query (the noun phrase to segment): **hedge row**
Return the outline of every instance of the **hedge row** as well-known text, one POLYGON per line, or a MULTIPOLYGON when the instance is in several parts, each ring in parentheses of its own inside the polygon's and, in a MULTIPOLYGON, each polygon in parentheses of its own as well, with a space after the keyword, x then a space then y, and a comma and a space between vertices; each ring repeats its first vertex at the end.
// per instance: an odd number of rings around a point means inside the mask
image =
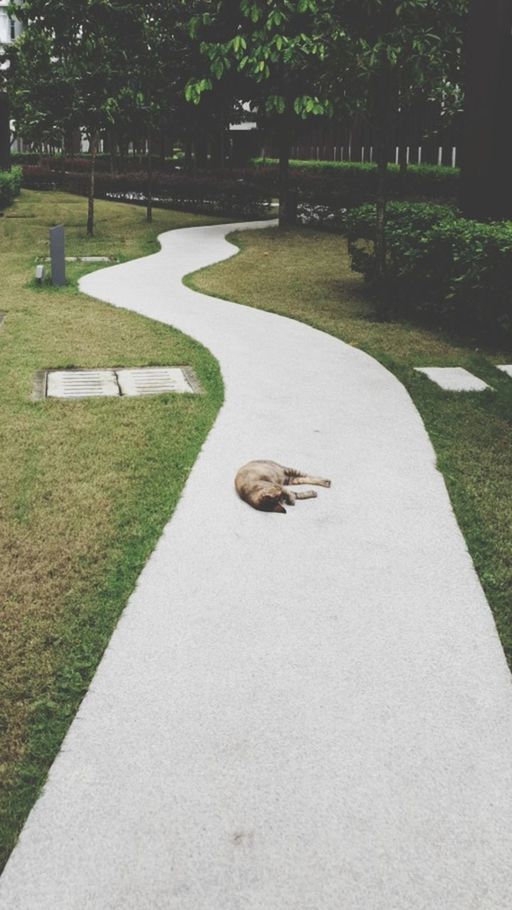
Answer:
MULTIPOLYGON (((67 170, 78 171, 91 169, 90 158, 86 155, 81 155, 77 157, 64 157, 61 155, 46 155, 36 152, 17 152, 11 154, 11 159, 12 163, 23 167, 28 166, 41 166, 47 169, 62 171, 67 170)), ((96 158, 96 168, 100 171, 110 171, 111 163, 110 155, 104 154, 98 154, 96 158)))
MULTIPOLYGON (((90 173, 91 165, 91 156, 84 155, 76 158, 58 156, 41 158, 38 163, 43 167, 59 172, 82 173, 90 173)), ((122 159, 115 157, 116 172, 131 173, 142 167, 147 171, 147 156, 141 157, 131 155, 122 159)), ((96 173, 111 173, 112 161, 110 155, 96 155, 95 167, 96 173)), ((159 170, 169 174, 174 170, 175 162, 171 159, 166 159, 163 167, 160 156, 152 155, 153 168, 155 172, 159 170)))
MULTIPOLYGON (((377 192, 377 170, 375 165, 344 162, 309 162, 291 161, 290 185, 297 190, 298 217, 299 223, 343 231, 347 210, 375 200, 377 192)), ((459 172, 451 168, 428 166, 410 166, 405 175, 400 175, 398 167, 391 165, 389 169, 389 195, 391 199, 454 200, 458 194, 459 172)), ((279 191, 279 173, 276 161, 256 159, 253 167, 244 170, 230 171, 205 171, 194 179, 237 182, 242 181, 253 191, 259 190, 265 198, 277 198, 279 191)), ((84 156, 77 158, 54 157, 42 160, 42 167, 59 173, 87 173, 90 168, 90 159, 84 156)), ((175 174, 175 162, 168 160, 163 168, 160 161, 155 159, 154 169, 159 180, 175 174)), ((97 171, 104 174, 110 172, 110 160, 107 155, 97 158, 97 171)), ((124 166, 132 169, 124 176, 132 178, 134 158, 124 161, 124 166)), ((184 179, 192 179, 180 172, 184 179)), ((119 179, 108 174, 108 179, 119 179)))
MULTIPOLYGON (((346 210, 377 200, 378 176, 376 165, 367 163, 342 162, 290 161, 290 183, 297 189, 299 222, 340 229, 344 228, 346 210)), ((400 175, 400 168, 390 164, 388 171, 388 198, 433 201, 452 201, 456 199, 459 191, 460 173, 457 169, 424 165, 409 166, 405 174, 400 175)), ((260 181, 274 187, 277 193, 278 181, 277 161, 271 160, 255 159, 254 164, 258 173, 260 181)))
MULTIPOLYGON (((91 166, 91 156, 85 153, 73 157, 58 155, 50 156, 32 152, 25 152, 21 153, 13 153, 11 157, 12 163, 24 166, 40 166, 54 171, 81 172, 89 171, 91 166)), ((141 157, 131 154, 121 159, 118 155, 113 158, 117 170, 131 172, 142 165, 147 170, 147 156, 141 157)), ((166 157, 163 163, 160 156, 152 155, 154 171, 163 170, 167 172, 172 172, 176 166, 180 164, 180 160, 175 157, 166 157)), ((112 159, 110 154, 103 153, 96 156, 96 172, 110 173, 112 166, 112 159)))
POLYGON ((13 165, 17 165, 21 166, 38 164, 40 160, 40 154, 35 152, 11 152, 11 162, 13 165))
POLYGON ((412 316, 435 325, 441 325, 485 337, 512 336, 512 222, 485 224, 462 218, 450 207, 424 204, 392 203, 388 206, 386 230, 387 254, 387 271, 384 282, 378 281, 374 246, 375 234, 375 211, 373 206, 366 205, 349 213, 347 220, 348 237, 353 269, 361 273, 378 289, 380 298, 392 309, 407 316, 412 316))
POLYGON ((22 173, 22 169, 18 167, 13 167, 11 171, 0 171, 0 211, 11 205, 15 197, 19 195, 21 187, 22 173))
MULTIPOLYGON (((153 180, 153 199, 155 205, 194 212, 232 217, 258 218, 268 214, 272 198, 262 187, 243 180, 209 175, 195 177, 179 174, 155 173, 153 180)), ((147 197, 148 179, 146 172, 114 175, 100 173, 96 175, 96 197, 144 205, 147 197)), ((70 173, 39 166, 25 166, 23 173, 24 186, 34 189, 60 189, 80 195, 89 195, 89 176, 87 172, 70 173)))

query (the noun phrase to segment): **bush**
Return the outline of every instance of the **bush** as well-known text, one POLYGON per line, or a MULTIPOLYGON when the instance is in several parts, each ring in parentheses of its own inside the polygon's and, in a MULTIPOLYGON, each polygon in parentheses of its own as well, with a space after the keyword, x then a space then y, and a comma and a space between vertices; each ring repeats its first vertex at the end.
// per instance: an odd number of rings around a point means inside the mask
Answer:
MULTIPOLYGON (((31 165, 37 165, 53 171, 74 173, 89 172, 91 167, 91 155, 87 153, 81 153, 72 157, 60 155, 46 155, 34 152, 15 153, 11 156, 13 162, 22 166, 31 165)), ((110 173, 113 159, 115 171, 131 173, 141 168, 146 171, 148 160, 146 155, 141 156, 133 153, 123 157, 116 154, 112 157, 109 153, 97 154, 95 168, 97 173, 110 173)), ((162 160, 161 156, 152 155, 153 170, 171 173, 180 165, 184 156, 176 153, 162 160)))
MULTIPOLYGON (((48 156, 43 156, 40 160, 40 165, 45 168, 54 172, 64 173, 66 172, 89 173, 91 168, 91 158, 79 156, 78 157, 48 156)), ((98 155, 95 162, 95 168, 96 172, 101 172, 108 171, 110 166, 109 159, 98 155)))
MULTIPOLYGON (((290 165, 290 183, 297 188, 299 221, 304 224, 344 230, 346 211, 368 202, 376 202, 378 178, 376 165, 370 163, 298 161, 291 160, 290 165)), ((445 167, 425 166, 409 166, 405 175, 401 175, 398 166, 390 165, 388 172, 388 194, 390 199, 406 199, 452 201, 458 196, 460 174, 458 170, 445 167)), ((254 159, 254 163, 260 179, 272 186, 276 195, 278 191, 278 177, 277 162, 273 160, 254 159)))
POLYGON ((11 154, 11 160, 12 164, 21 166, 28 165, 34 165, 39 163, 40 157, 39 153, 35 152, 16 152, 11 154))
MULTIPOLYGON (((153 180, 153 199, 156 206, 229 217, 258 218, 268 214, 272 195, 261 186, 243 180, 214 175, 192 176, 177 174, 155 173, 153 180)), ((148 180, 146 172, 113 175, 101 173, 96 174, 95 197, 138 204, 146 204, 148 180)), ((87 196, 89 192, 89 174, 87 170, 77 173, 71 173, 38 166, 26 166, 24 170, 24 185, 36 189, 52 189, 59 188, 72 193, 87 196)))
POLYGON ((63 181, 63 175, 44 166, 43 165, 25 165, 22 170, 23 176, 23 186, 28 189, 41 190, 54 190, 60 187, 63 181))
POLYGON ((431 323, 482 336, 493 337, 501 333, 512 336, 512 222, 486 224, 462 218, 451 207, 421 204, 389 203, 386 230, 387 256, 387 273, 383 284, 377 284, 374 246, 375 230, 375 209, 368 205, 350 213, 346 222, 353 269, 360 272, 375 286, 382 301, 390 303, 395 310, 431 323))
MULTIPOLYGON (((421 239, 433 226, 441 221, 453 219, 455 213, 453 209, 447 206, 424 203, 402 203, 392 202, 387 205, 387 221, 386 236, 389 256, 396 245, 406 244, 408 239, 415 250, 421 239)), ((375 204, 366 204, 348 213, 346 219, 346 229, 353 270, 363 273, 368 281, 375 281, 377 276, 377 266, 373 247, 376 231, 376 215, 375 204)))
MULTIPOLYGON (((47 156, 41 158, 38 163, 42 166, 53 171, 75 173, 89 173, 91 168, 91 156, 86 153, 75 157, 47 156)), ((147 156, 130 155, 122 159, 117 155, 113 158, 116 171, 131 173, 137 168, 143 167, 147 171, 147 156)), ((95 161, 95 173, 111 174, 112 160, 110 154, 97 154, 95 161)), ((152 159, 154 171, 162 170, 161 157, 153 155, 152 159)), ((167 159, 164 168, 165 172, 170 172, 174 170, 175 163, 167 159)))
POLYGON ((21 186, 22 169, 18 167, 13 167, 11 171, 0 171, 0 211, 11 205, 15 197, 19 195, 21 186))
MULTIPOLYGON (((402 187, 409 193, 416 195, 451 198, 457 195, 461 169, 444 166, 428 165, 409 165, 404 176, 400 176, 400 168, 394 164, 388 164, 390 191, 400 193, 402 187)), ((352 180, 360 180, 361 186, 365 184, 375 190, 377 179, 377 164, 366 162, 303 161, 291 159, 290 166, 293 175, 298 177, 305 176, 345 176, 352 180)), ((255 158, 252 163, 257 169, 278 168, 278 159, 255 158)))
MULTIPOLYGON (((153 181, 153 196, 155 205, 193 212, 224 216, 228 217, 257 218, 268 214, 272 197, 261 188, 247 182, 224 177, 175 175, 156 174, 153 181)), ((145 203, 147 191, 147 175, 142 173, 107 177, 101 176, 98 181, 98 193, 109 199, 145 203)))

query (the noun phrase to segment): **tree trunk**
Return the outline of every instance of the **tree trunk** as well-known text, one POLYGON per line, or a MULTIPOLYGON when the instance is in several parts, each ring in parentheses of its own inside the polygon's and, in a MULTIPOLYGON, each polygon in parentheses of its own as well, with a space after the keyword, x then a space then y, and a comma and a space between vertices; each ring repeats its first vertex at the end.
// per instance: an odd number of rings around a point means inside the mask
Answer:
MULTIPOLYGON (((225 128, 223 123, 220 130, 219 143, 219 166, 222 172, 225 168, 226 151, 225 146, 225 128)), ((232 163, 231 166, 232 169, 232 163)))
POLYGON ((10 133, 10 115, 8 98, 6 93, 0 91, 0 170, 9 171, 11 168, 10 133))
POLYGON ((73 131, 71 127, 66 127, 63 133, 63 153, 64 157, 74 158, 73 139, 73 131))
POLYGON ((192 142, 190 138, 187 138, 185 142, 185 169, 188 174, 192 173, 193 169, 193 157, 192 142))
POLYGON ((466 75, 466 100, 464 120, 464 141, 462 178, 462 206, 466 216, 481 219, 512 218, 512 181, 510 177, 510 164, 512 156, 512 118, 510 114, 512 98, 512 5, 509 0, 471 0, 465 56, 467 62, 466 75))
POLYGON ((128 147, 128 142, 125 137, 121 135, 118 139, 119 159, 119 169, 121 173, 125 173, 127 169, 128 147))
POLYGON ((95 170, 97 149, 98 135, 96 131, 91 133, 90 142, 91 159, 90 178, 88 204, 87 233, 88 236, 93 236, 94 232, 94 211, 95 189, 95 170))
POLYGON ((163 120, 160 127, 160 161, 163 170, 166 162, 167 150, 167 135, 166 122, 163 120))
POLYGON ((109 130, 108 138, 109 146, 109 151, 110 173, 113 177, 116 171, 116 143, 113 130, 109 130))
POLYGON ((399 147, 399 175, 400 187, 402 191, 404 188, 406 175, 407 175, 408 166, 407 157, 407 147, 405 143, 401 143, 399 147))
POLYGON ((290 145, 289 134, 285 127, 281 133, 279 141, 279 223, 280 227, 289 226, 296 223, 296 193, 290 189, 289 173, 290 145))
POLYGON ((147 169, 148 173, 147 196, 147 201, 146 218, 148 223, 152 223, 153 217, 153 170, 152 147, 153 146, 152 139, 152 130, 150 125, 148 135, 148 164, 147 169))
POLYGON ((206 137, 203 136, 196 138, 194 145, 195 168, 199 170, 203 170, 207 168, 208 162, 208 146, 206 137))
POLYGON ((384 281, 386 275, 387 255, 385 226, 386 228, 387 186, 388 162, 385 148, 380 148, 378 154, 377 166, 378 170, 378 182, 376 206, 376 223, 375 246, 376 267, 377 277, 379 283, 384 281))

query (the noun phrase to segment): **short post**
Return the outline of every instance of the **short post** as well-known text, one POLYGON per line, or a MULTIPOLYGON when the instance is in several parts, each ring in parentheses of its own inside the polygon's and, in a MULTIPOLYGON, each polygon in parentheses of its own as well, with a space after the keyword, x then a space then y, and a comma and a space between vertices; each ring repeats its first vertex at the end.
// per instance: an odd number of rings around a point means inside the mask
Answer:
POLYGON ((64 225, 59 225, 50 229, 50 250, 52 274, 52 284, 55 286, 64 286, 66 283, 65 260, 65 250, 64 225))

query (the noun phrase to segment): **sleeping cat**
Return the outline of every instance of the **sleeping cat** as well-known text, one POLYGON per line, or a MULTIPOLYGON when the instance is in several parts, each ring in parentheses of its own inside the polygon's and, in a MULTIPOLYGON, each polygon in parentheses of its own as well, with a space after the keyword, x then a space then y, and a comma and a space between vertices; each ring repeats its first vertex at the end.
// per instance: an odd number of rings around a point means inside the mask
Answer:
POLYGON ((250 462, 239 470, 235 479, 235 487, 240 498, 256 509, 271 512, 286 513, 283 503, 293 506, 297 499, 305 499, 317 497, 316 491, 295 492, 285 488, 289 485, 308 484, 330 487, 332 481, 305 475, 296 469, 284 467, 272 461, 259 460, 250 462))

